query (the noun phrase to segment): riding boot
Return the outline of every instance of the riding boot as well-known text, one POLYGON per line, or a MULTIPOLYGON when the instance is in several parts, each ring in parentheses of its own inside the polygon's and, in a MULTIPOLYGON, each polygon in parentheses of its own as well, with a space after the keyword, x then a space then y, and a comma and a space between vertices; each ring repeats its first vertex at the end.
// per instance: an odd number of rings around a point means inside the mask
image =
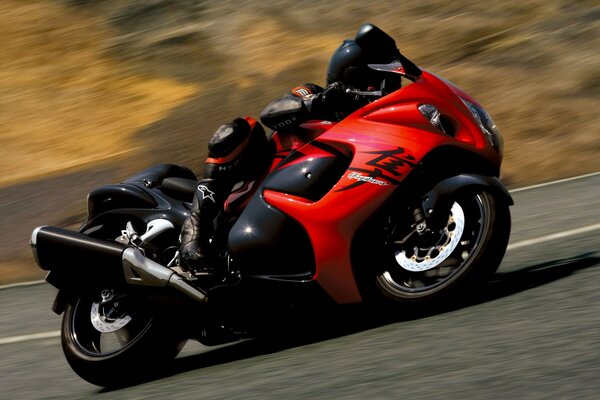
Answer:
POLYGON ((180 239, 181 265, 184 269, 194 272, 209 272, 214 266, 215 258, 214 251, 211 247, 211 239, 214 233, 214 220, 220 210, 215 182, 213 179, 202 179, 198 184, 192 204, 191 214, 185 221, 182 228, 180 239))

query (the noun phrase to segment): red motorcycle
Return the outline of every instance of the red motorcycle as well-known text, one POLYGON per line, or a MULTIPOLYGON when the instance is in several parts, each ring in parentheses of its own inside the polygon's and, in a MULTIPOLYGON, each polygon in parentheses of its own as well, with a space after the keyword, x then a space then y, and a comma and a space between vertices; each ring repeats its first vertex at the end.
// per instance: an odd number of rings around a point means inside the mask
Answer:
POLYGON ((189 275, 177 267, 178 233, 189 211, 197 177, 188 169, 168 164, 153 167, 119 184, 97 188, 88 197, 88 219, 78 233, 50 226, 35 228, 31 244, 40 267, 49 271, 47 281, 60 289, 52 310, 63 314, 62 343, 69 364, 84 380, 107 387, 128 381, 159 362, 175 356, 183 341, 192 338, 210 346, 258 334, 265 323, 276 317, 333 303, 428 302, 466 293, 485 284, 502 260, 510 233, 510 195, 498 179, 504 143, 490 116, 476 101, 452 83, 419 68, 402 56, 402 62, 369 67, 400 76, 412 82, 389 95, 348 89, 352 94, 374 99, 340 122, 309 121, 292 133, 273 133, 273 162, 262 180, 240 184, 227 200, 212 244, 220 250, 221 272, 202 278, 189 275))

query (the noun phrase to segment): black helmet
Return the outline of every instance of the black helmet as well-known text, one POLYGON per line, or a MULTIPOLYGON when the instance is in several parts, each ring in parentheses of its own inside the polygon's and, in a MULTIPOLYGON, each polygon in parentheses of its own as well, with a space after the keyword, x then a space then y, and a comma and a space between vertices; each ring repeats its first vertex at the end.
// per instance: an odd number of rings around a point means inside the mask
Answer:
POLYGON ((387 93, 400 88, 400 75, 392 74, 374 70, 368 67, 368 64, 386 64, 399 60, 399 54, 394 39, 372 24, 364 24, 359 29, 354 40, 345 40, 339 48, 335 50, 330 61, 327 72, 327 85, 337 82, 341 82, 354 88, 365 90, 371 88, 380 89, 384 80, 387 93))

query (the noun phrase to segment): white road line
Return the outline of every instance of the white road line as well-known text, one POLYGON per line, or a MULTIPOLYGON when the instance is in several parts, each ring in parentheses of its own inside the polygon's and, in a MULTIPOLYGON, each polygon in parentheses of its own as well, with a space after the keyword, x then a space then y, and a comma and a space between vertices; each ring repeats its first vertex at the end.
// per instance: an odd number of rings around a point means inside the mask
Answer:
POLYGON ((13 288, 20 287, 32 286, 41 284, 45 283, 45 280, 39 280, 35 281, 30 281, 14 283, 12 284, 0 285, 0 290, 13 288))
POLYGON ((60 331, 48 331, 50 332, 45 332, 25 335, 21 335, 15 336, 10 337, 0 338, 0 345, 15 343, 23 342, 27 341, 45 339, 59 337, 60 335, 60 331))
POLYGON ((550 241, 593 231, 600 230, 600 223, 590 225, 557 233, 536 238, 521 241, 513 243, 508 245, 507 252, 515 249, 533 245, 542 243, 550 241))
POLYGON ((511 193, 513 193, 543 187, 550 186, 556 184, 568 182, 586 178, 598 175, 600 175, 600 171, 596 172, 577 176, 558 180, 552 181, 547 182, 510 190, 511 193))

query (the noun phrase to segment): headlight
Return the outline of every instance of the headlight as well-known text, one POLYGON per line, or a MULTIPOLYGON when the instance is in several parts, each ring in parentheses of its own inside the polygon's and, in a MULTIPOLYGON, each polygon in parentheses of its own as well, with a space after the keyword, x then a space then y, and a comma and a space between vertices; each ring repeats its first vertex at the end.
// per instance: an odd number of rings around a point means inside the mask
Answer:
POLYGON ((461 98, 463 102, 471 112, 474 118, 492 146, 495 149, 500 153, 503 153, 504 143, 503 139, 491 116, 481 107, 461 98))

